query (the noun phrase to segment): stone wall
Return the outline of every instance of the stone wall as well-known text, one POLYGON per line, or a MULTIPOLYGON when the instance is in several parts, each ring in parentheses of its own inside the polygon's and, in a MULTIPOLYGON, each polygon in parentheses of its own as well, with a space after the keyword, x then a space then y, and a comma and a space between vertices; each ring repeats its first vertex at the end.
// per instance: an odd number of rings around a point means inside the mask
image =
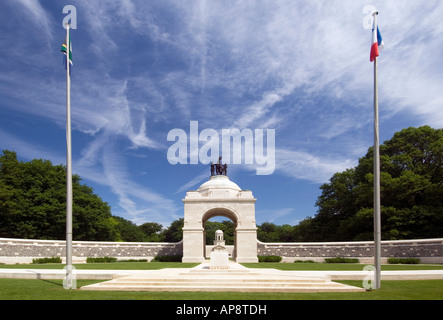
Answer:
MULTIPOLYGON (((146 259, 150 260, 157 255, 182 255, 182 242, 175 243, 145 242, 100 242, 78 241, 73 241, 72 247, 73 249, 73 262, 85 262, 87 257, 115 257, 119 259, 146 259)), ((66 242, 63 240, 56 241, 52 240, 30 240, 22 239, 0 238, 0 263, 25 263, 32 262, 32 258, 56 257, 60 257, 64 260, 66 253, 66 242)))
MULTIPOLYGON (((371 263, 373 259, 373 242, 328 242, 306 243, 265 243, 258 241, 258 255, 277 255, 283 257, 283 262, 292 262, 296 260, 305 260, 324 261, 324 258, 333 257, 342 257, 357 258, 363 263, 371 263)), ((175 243, 117 242, 103 242, 73 241, 73 263, 84 262, 87 257, 115 257, 119 259, 146 259, 150 260, 157 255, 182 255, 183 249, 182 242, 175 243)), ((65 241, 13 239, 9 238, 0 238, 0 263, 31 263, 33 258, 60 257, 64 260, 65 254, 65 241)), ((382 264, 390 257, 419 258, 424 263, 443 263, 443 239, 421 239, 418 240, 382 241, 382 264)))
MULTIPOLYGON (((295 260, 307 260, 322 261, 326 258, 335 257, 342 257, 357 258, 362 262, 369 262, 373 260, 374 250, 373 242, 328 242, 306 243, 265 243, 258 241, 258 255, 273 255, 282 256, 284 262, 292 262, 295 260)), ((381 248, 382 262, 386 262, 387 258, 391 257, 404 258, 419 258, 422 263, 443 263, 443 239, 439 239, 402 240, 396 241, 381 241, 381 248)))

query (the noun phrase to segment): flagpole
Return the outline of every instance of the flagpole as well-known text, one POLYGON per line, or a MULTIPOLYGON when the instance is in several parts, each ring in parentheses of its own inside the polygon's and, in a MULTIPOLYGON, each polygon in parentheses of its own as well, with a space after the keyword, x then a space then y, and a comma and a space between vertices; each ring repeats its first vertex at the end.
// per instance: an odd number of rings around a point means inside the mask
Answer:
POLYGON ((67 166, 66 203, 66 289, 72 289, 72 165, 71 142, 71 120, 70 77, 70 37, 69 30, 70 26, 67 22, 66 27, 67 32, 66 41, 67 50, 66 55, 66 127, 66 135, 67 151, 66 155, 67 166))
MULTIPOLYGON (((374 62, 374 199, 373 197, 374 205, 374 268, 375 266, 374 275, 374 289, 381 289, 381 232, 380 187, 380 165, 379 142, 379 118, 378 95, 378 90, 377 57, 375 57, 374 62)), ((377 18, 378 12, 373 12, 374 22, 374 29, 377 33, 377 18)))

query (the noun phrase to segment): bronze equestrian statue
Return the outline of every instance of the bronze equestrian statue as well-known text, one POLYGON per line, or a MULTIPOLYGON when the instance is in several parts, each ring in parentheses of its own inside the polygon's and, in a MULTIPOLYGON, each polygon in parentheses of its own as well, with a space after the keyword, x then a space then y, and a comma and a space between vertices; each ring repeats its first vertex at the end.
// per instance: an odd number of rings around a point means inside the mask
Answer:
POLYGON ((228 165, 227 164, 223 164, 221 163, 222 157, 220 156, 218 161, 215 165, 212 161, 210 165, 211 171, 211 176, 218 175, 227 175, 227 169, 228 165))

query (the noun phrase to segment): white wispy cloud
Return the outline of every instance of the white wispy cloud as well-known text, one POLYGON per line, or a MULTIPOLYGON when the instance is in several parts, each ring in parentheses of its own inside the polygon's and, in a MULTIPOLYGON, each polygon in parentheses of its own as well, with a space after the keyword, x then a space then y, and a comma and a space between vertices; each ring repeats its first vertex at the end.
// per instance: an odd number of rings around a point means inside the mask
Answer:
POLYGON ((330 177, 337 172, 341 172, 349 168, 353 167, 357 164, 356 160, 343 158, 341 159, 335 158, 329 159, 322 156, 317 156, 304 152, 295 151, 280 149, 276 150, 276 170, 295 179, 299 179, 306 180, 317 183, 324 183, 328 181, 330 177))
MULTIPOLYGON (((79 29, 75 31, 74 54, 75 67, 72 80, 72 112, 73 130, 86 134, 77 161, 78 168, 93 180, 110 187, 118 198, 122 211, 131 212, 134 219, 157 214, 164 202, 172 213, 176 209, 169 199, 153 190, 155 183, 147 180, 147 188, 135 183, 127 163, 118 154, 130 150, 157 150, 166 154, 168 130, 175 128, 189 129, 189 120, 199 120, 200 130, 207 128, 276 128, 276 175, 322 183, 328 180, 332 174, 352 166, 371 143, 372 107, 372 65, 369 61, 370 32, 362 27, 364 1, 233 1, 168 1, 121 0, 91 1, 76 1, 79 29)), ((408 125, 428 124, 437 127, 443 127, 443 73, 441 52, 443 48, 443 2, 436 0, 424 1, 373 1, 380 13, 379 22, 385 45, 379 61, 379 73, 381 126, 388 126, 399 117, 407 118, 408 125)), ((64 33, 60 32, 62 18, 47 9, 53 4, 36 0, 7 1, 7 7, 12 16, 23 18, 37 39, 19 39, 5 32, 0 39, 0 94, 9 101, 1 107, 47 119, 63 128, 65 119, 64 82, 60 58, 55 62, 64 33), (61 34, 62 38, 54 40, 56 34, 61 34), (29 55, 32 46, 35 50, 29 55)), ((177 194, 201 182, 204 175, 196 173, 195 177, 178 188, 177 194)), ((14 140, 25 149, 31 145, 14 140)), ((255 169, 245 165, 246 170, 255 169)))
POLYGON ((285 217, 289 216, 294 214, 294 208, 275 208, 277 209, 269 210, 257 210, 256 215, 262 219, 267 222, 274 223, 278 224, 279 219, 285 217))
POLYGON ((180 187, 179 187, 175 193, 181 193, 187 191, 192 190, 199 186, 202 182, 208 178, 208 170, 204 170, 204 172, 203 172, 192 179, 191 180, 180 187))
POLYGON ((28 17, 29 17, 28 21, 34 25, 37 29, 43 33, 47 39, 49 44, 53 39, 53 34, 52 30, 53 30, 52 20, 46 10, 42 6, 39 0, 16 0, 14 1, 8 1, 13 5, 20 5, 25 10, 19 10, 22 12, 28 17))
POLYGON ((151 221, 157 221, 166 225, 174 219, 174 215, 178 212, 179 208, 172 199, 167 198, 155 191, 149 189, 149 187, 141 185, 133 181, 124 158, 112 144, 109 143, 104 146, 101 161, 103 168, 103 176, 100 177, 96 176, 97 180, 94 182, 109 186, 118 199, 118 203, 122 210, 116 210, 128 219, 136 221, 146 221, 147 218, 152 219, 151 221))

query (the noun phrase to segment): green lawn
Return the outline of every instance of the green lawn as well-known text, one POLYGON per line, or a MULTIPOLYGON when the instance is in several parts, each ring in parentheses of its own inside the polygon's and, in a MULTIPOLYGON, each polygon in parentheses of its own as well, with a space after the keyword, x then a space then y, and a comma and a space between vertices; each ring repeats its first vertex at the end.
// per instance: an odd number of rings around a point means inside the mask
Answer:
MULTIPOLYGON (((156 270, 166 268, 191 268, 197 266, 197 263, 163 262, 154 262, 150 263, 136 262, 120 262, 116 263, 91 263, 73 264, 76 269, 105 270, 156 270)), ((283 270, 304 270, 319 271, 332 270, 355 271, 360 271, 364 269, 365 264, 343 263, 243 263, 244 266, 250 268, 273 268, 283 270)), ((443 269, 443 265, 419 264, 397 264, 393 265, 387 264, 382 266, 382 270, 439 270, 443 269)), ((0 268, 38 269, 62 269, 66 266, 63 264, 17 264, 13 265, 1 264, 0 268)))
MULTIPOLYGON (((443 300, 443 280, 384 281, 382 281, 382 289, 356 293, 254 293, 220 292, 215 293, 205 292, 123 292, 67 290, 63 289, 62 280, 0 279, 0 300, 443 300)), ((363 270, 364 265, 360 264, 296 263, 256 263, 243 265, 250 268, 274 268, 284 270, 363 270)), ((124 263, 109 263, 75 264, 76 269, 95 269, 148 270, 168 268, 190 268, 199 264, 169 263, 152 263, 126 262, 124 263)), ((383 265, 381 270, 426 270, 443 269, 443 265, 425 265, 383 265)), ((63 264, 32 264, 22 265, 0 265, 0 268, 56 269, 63 268, 63 264)), ((77 280, 77 287, 99 282, 94 280, 77 280)), ((340 282, 356 286, 362 286, 362 281, 340 281, 340 282)))
MULTIPOLYGON (((200 264, 196 263, 191 263, 169 262, 154 262, 150 263, 136 262, 120 262, 116 263, 91 263, 73 264, 76 269, 103 270, 155 270, 167 268, 191 268, 200 264)), ((66 266, 60 263, 56 264, 49 263, 47 264, 20 264, 10 265, 4 264, 0 265, 0 268, 6 268, 29 269, 62 269, 66 266)))
MULTIPOLYGON (((337 271, 341 270, 344 271, 362 271, 365 266, 364 264, 352 263, 243 263, 244 266, 250 268, 273 268, 281 270, 288 270, 315 271, 324 271, 328 270, 337 271)), ((385 264, 381 266, 381 270, 385 271, 398 270, 443 270, 443 265, 419 264, 385 264)))
MULTIPOLYGON (((61 280, 0 279, 0 300, 443 300, 443 280, 386 281, 382 281, 382 289, 355 293, 255 293, 221 292, 216 293, 206 292, 128 292, 98 291, 64 290, 61 280)), ((77 280, 77 287, 99 282, 91 280, 77 280)), ((361 286, 361 281, 340 281, 340 282, 356 286, 361 286)))

